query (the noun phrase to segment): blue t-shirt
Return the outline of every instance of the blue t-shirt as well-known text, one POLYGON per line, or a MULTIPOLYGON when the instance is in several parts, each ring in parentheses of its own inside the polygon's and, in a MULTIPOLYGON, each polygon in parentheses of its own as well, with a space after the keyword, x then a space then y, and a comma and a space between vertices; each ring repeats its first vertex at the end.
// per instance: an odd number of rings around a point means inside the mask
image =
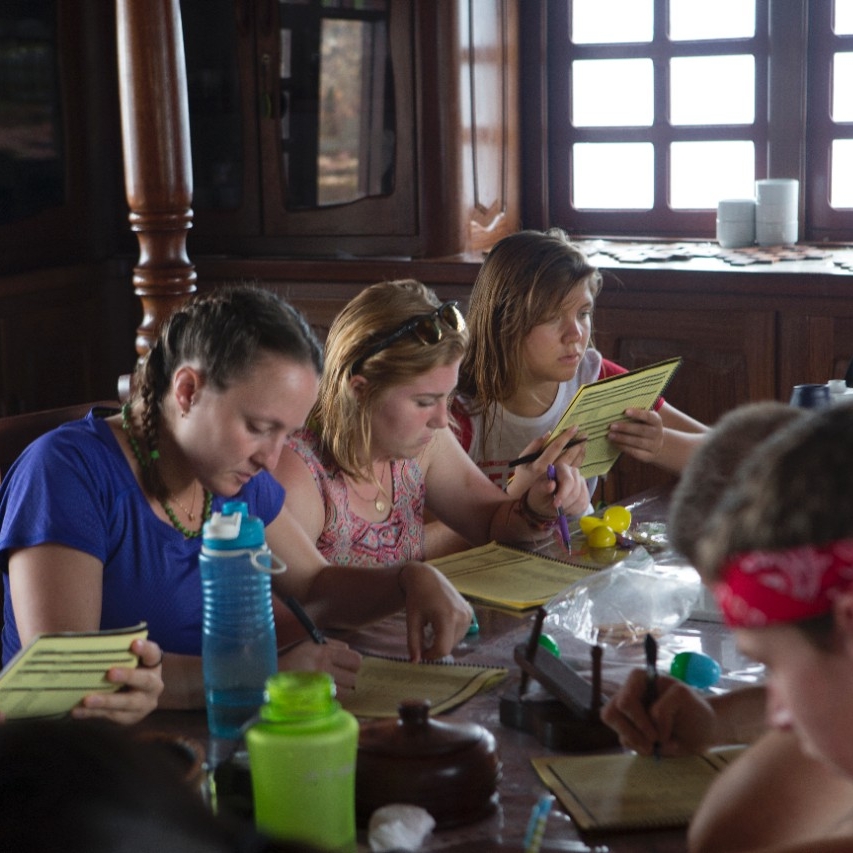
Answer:
MULTIPOLYGON (((0 484, 0 560, 5 594, 2 642, 4 663, 21 648, 9 588, 8 551, 48 543, 61 544, 96 557, 104 564, 101 629, 123 628, 145 620, 151 638, 167 652, 195 655, 201 654, 202 593, 198 565, 201 538, 188 539, 154 514, 108 424, 91 413, 84 419, 65 424, 34 441, 16 461, 0 484)), ((250 514, 260 517, 266 526, 278 515, 284 502, 284 488, 267 472, 260 472, 232 498, 214 497, 213 511, 221 510, 224 500, 246 500, 250 514)))

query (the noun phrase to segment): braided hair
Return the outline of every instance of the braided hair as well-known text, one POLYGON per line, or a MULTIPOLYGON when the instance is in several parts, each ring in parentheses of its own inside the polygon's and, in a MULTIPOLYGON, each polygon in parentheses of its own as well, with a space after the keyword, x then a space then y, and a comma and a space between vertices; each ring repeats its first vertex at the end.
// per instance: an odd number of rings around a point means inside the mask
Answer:
MULTIPOLYGON (((301 365, 311 365, 319 376, 323 367, 323 352, 319 341, 302 314, 271 291, 245 285, 220 288, 204 295, 194 296, 174 312, 164 323, 149 352, 137 365, 134 376, 131 402, 141 401, 141 424, 143 441, 149 460, 157 460, 162 405, 175 371, 181 364, 193 363, 216 390, 223 391, 247 375, 263 355, 272 354, 287 358, 301 365)), ((167 492, 157 465, 142 465, 142 475, 146 488, 158 498, 166 498, 167 492)))

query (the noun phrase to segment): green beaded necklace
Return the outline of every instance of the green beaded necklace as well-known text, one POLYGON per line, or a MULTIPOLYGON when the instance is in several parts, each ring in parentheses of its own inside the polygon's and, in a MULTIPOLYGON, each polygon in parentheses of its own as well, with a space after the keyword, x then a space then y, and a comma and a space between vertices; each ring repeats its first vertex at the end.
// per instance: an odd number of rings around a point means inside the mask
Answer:
MULTIPOLYGON (((204 523, 211 517, 213 494, 204 488, 204 501, 202 515, 202 524, 200 530, 192 530, 186 527, 178 518, 172 507, 165 501, 157 499, 173 526, 186 538, 197 538, 201 536, 204 523)), ((122 427, 126 434, 133 453, 141 468, 146 469, 151 461, 159 460, 159 451, 155 450, 150 451, 148 459, 144 457, 137 440, 132 431, 130 420, 131 407, 129 403, 125 403, 121 408, 122 427)))

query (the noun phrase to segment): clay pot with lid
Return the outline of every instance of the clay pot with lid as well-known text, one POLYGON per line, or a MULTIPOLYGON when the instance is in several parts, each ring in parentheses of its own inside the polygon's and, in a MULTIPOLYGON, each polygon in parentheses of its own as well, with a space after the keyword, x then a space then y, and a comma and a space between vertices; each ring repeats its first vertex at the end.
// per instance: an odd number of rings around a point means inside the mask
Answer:
POLYGON ((393 803, 406 803, 422 807, 434 818, 438 829, 466 823, 482 818, 492 811, 497 801, 496 787, 502 773, 494 736, 479 724, 440 721, 429 718, 429 701, 407 699, 398 706, 399 719, 367 721, 361 724, 356 767, 356 817, 359 825, 366 826, 371 814, 379 807, 393 803))

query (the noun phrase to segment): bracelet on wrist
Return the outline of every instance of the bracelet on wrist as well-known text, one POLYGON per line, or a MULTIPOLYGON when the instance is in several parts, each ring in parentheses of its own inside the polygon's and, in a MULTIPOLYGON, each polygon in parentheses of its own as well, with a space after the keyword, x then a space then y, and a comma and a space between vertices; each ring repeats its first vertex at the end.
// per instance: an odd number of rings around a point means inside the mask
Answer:
POLYGON ((556 516, 543 515, 535 510, 529 505, 528 498, 529 492, 525 492, 521 499, 515 503, 519 513, 528 525, 533 529, 544 530, 551 528, 556 524, 557 520, 556 516))

